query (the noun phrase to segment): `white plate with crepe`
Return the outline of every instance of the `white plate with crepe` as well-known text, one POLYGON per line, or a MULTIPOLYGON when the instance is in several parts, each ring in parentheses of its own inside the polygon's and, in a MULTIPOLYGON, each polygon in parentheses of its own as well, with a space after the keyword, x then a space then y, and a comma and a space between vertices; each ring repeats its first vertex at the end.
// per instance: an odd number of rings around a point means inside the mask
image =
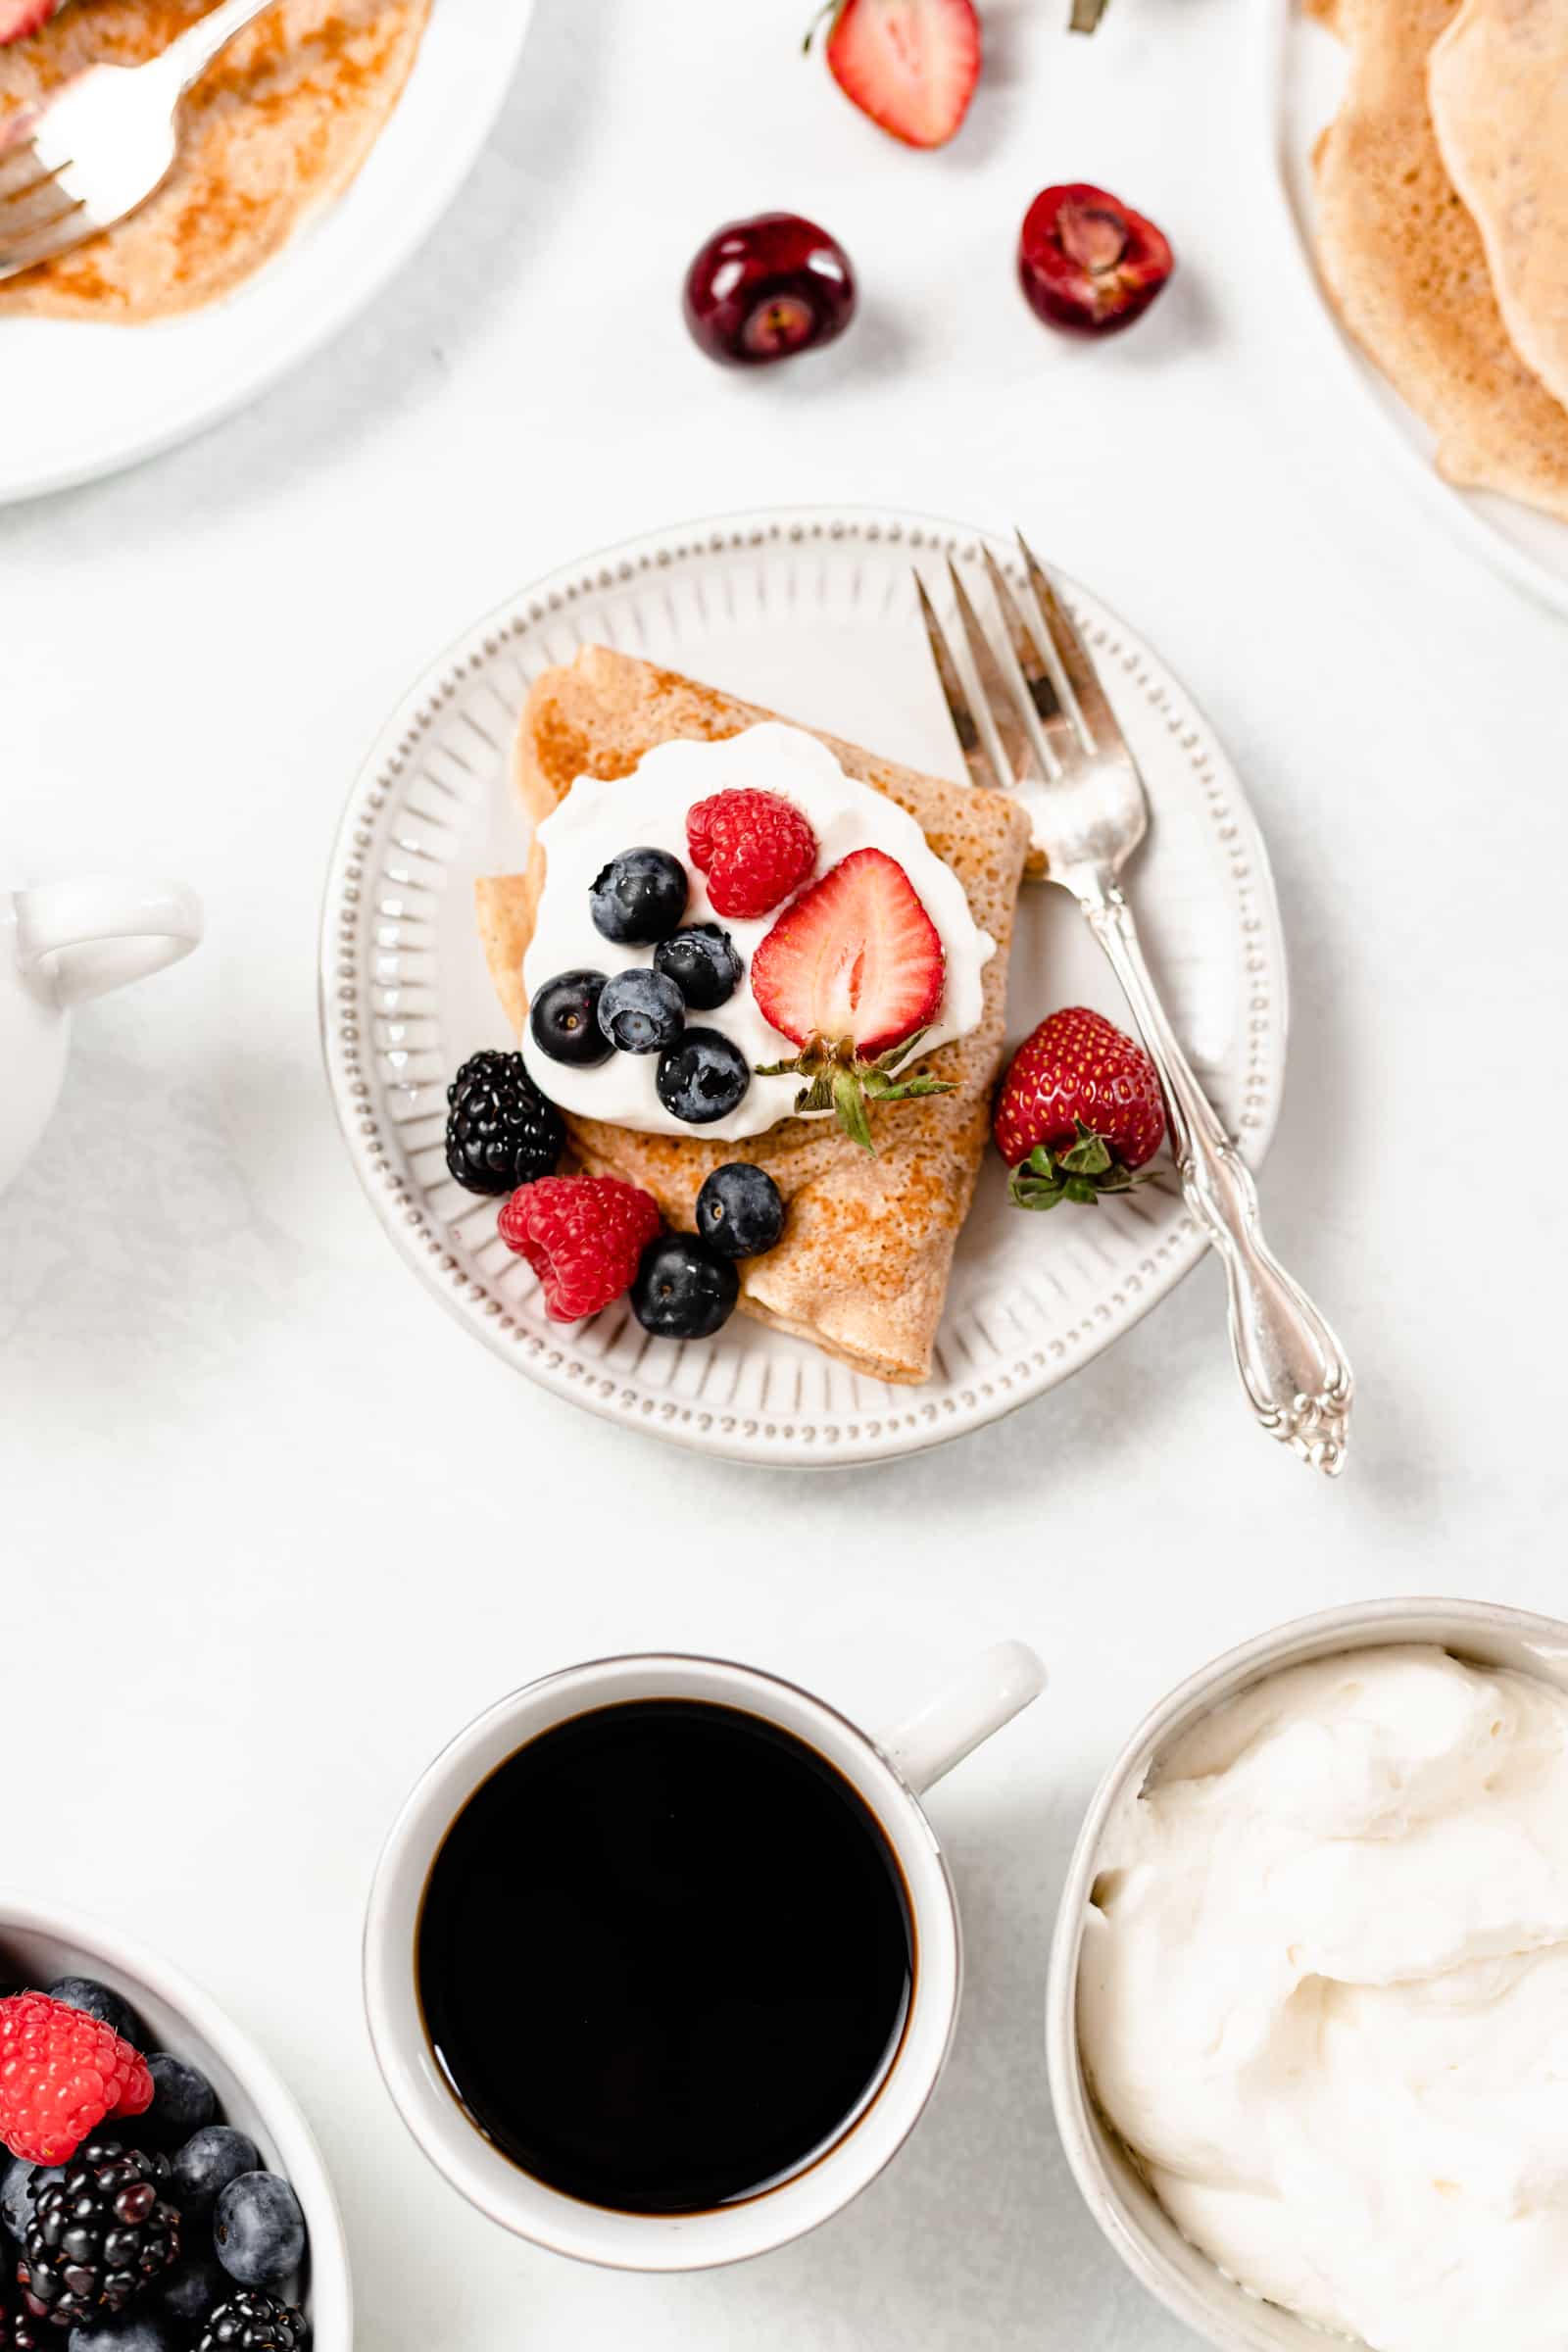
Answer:
MULTIPOLYGON (((1348 51, 1331 31, 1308 16, 1298 0, 1273 0, 1261 13, 1267 119, 1290 235, 1328 329, 1418 488, 1469 549, 1559 609, 1568 610, 1568 523, 1492 490, 1458 486, 1438 471, 1434 434, 1355 343, 1324 289, 1315 252, 1317 206, 1312 155, 1323 130, 1337 113, 1348 78, 1348 51)), ((1568 451, 1568 417, 1564 416, 1563 445, 1568 451)))
POLYGON ((252 400, 335 334, 385 286, 445 212, 485 144, 514 74, 532 11, 532 0, 436 0, 401 99, 347 192, 302 222, 282 252, 225 298, 203 309, 138 325, 0 315, 0 381, 5 385, 4 433, 0 437, 0 505, 74 485, 121 469, 182 442, 252 400))
MULTIPOLYGON (((948 555, 978 574, 975 532, 914 514, 851 510, 786 510, 695 523, 608 550, 524 588, 439 658, 393 715, 351 793, 327 878, 319 974, 327 1078, 357 1171, 399 1254, 442 1303, 498 1354, 549 1390, 616 1421, 726 1458, 798 1465, 861 1462, 909 1453, 987 1423, 1054 1387, 1135 1323, 1192 1268, 1204 1249, 1172 1177, 1093 1207, 1036 1216, 1009 1206, 1004 1165, 989 1149, 957 1250, 929 1383, 894 1387, 738 1314, 709 1342, 651 1341, 622 1303, 572 1327, 548 1321, 531 1272, 496 1236, 496 1204, 460 1190, 444 1167, 445 1087, 475 1050, 514 1044, 492 990, 474 920, 473 881, 522 865, 528 833, 509 769, 513 737, 531 681, 591 644, 644 657, 957 784, 964 772, 923 642, 910 570, 917 560, 936 589, 948 555)), ((1070 591, 1149 785, 1153 823, 1130 877, 1165 1000, 1211 1097, 1254 1166, 1271 1141, 1283 1088, 1287 1017, 1285 953, 1265 850, 1234 769, 1188 697, 1136 635, 1086 592, 1070 591)), ((1082 1002, 1123 1018, 1115 986, 1071 902, 1045 885, 1024 885, 1012 954, 1008 1046, 1053 1008, 1082 1002)))

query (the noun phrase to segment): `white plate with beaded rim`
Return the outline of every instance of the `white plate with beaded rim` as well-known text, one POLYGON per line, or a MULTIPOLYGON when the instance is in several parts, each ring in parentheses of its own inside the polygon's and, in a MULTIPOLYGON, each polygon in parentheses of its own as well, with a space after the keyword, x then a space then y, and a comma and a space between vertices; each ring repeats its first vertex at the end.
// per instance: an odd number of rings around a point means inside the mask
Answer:
POLYGON ((434 227, 485 146, 514 76, 534 0, 435 0, 406 88, 349 189, 303 223, 281 252, 223 299, 186 315, 135 325, 9 317, 0 319, 0 375, 7 393, 7 431, 0 452, 0 505, 71 487, 129 466, 191 438, 259 395, 339 331, 377 295, 434 227))
POLYGON ((1283 202, 1280 209, 1298 285, 1308 291, 1326 338, 1338 351, 1368 411, 1380 416, 1388 439, 1414 486, 1467 550, 1558 610, 1568 612, 1568 524, 1500 493, 1449 483, 1436 468, 1433 434, 1343 326, 1322 283, 1315 248, 1316 199, 1312 157, 1319 137, 1338 110, 1348 70, 1348 50, 1329 28, 1308 16, 1300 0, 1273 0, 1258 13, 1265 88, 1263 119, 1269 127, 1274 174, 1283 202))
MULTIPOLYGON (((331 860, 323 911, 319 995, 328 1079, 355 1167, 399 1254, 466 1328, 538 1384, 606 1417, 727 1458, 782 1465, 869 1462, 917 1450, 990 1422, 1056 1386, 1137 1321, 1195 1265, 1204 1246, 1171 1179, 1076 1215, 1032 1216, 1008 1207, 1003 1163, 990 1153, 958 1247, 931 1382, 900 1389, 853 1372, 810 1347, 737 1316, 709 1342, 650 1340, 622 1302, 573 1327, 548 1321, 532 1272, 498 1240, 495 1204, 460 1189, 444 1168, 445 1086, 476 1049, 514 1044, 489 985, 470 906, 473 878, 520 866, 528 832, 509 777, 509 748, 530 680, 592 641, 649 658, 929 771, 961 779, 962 767, 920 632, 910 567, 918 562, 940 600, 946 559, 977 568, 979 534, 916 514, 847 509, 775 511, 702 522, 633 540, 551 574, 508 601, 437 661, 392 716, 353 788, 331 860)), ((1268 1149, 1282 1097, 1287 1022, 1285 952, 1265 849, 1233 768, 1192 702, 1139 639, 1093 597, 1064 583, 1143 768, 1152 808, 1150 836, 1130 873, 1150 956, 1200 1075, 1254 1166, 1268 1149)), ((1124 1019, 1114 983, 1071 901, 1051 887, 1025 885, 1014 942, 1008 1026, 1013 1041, 1054 1006, 1083 1001, 1124 1019)), ((993 550, 1017 581, 1017 556, 1000 539, 993 550)))

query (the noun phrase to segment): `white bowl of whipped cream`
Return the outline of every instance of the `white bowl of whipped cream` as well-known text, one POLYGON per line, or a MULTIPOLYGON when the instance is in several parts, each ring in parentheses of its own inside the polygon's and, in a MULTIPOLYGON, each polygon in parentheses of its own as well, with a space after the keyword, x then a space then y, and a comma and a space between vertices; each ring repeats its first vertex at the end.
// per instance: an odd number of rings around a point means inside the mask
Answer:
POLYGON ((1100 1786, 1074 1851, 1057 1925, 1048 1998, 1048 2052, 1057 2124, 1078 2183, 1106 2236, 1146 2287, 1222 2352, 1322 2352, 1325 2334, 1379 2352, 1564 2352, 1568 2345, 1568 1625, 1477 1602, 1408 1599, 1361 1605, 1292 1624, 1226 1655, 1186 1683, 1146 1718, 1100 1786))

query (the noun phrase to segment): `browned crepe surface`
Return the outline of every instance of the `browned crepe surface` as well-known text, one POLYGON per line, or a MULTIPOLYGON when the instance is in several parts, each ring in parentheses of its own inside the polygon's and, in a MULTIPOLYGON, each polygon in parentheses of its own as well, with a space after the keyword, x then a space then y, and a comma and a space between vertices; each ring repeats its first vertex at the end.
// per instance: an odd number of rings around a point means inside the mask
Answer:
MULTIPOLYGON (((742 1265, 741 1308, 764 1323, 808 1339, 856 1369, 891 1382, 916 1384, 928 1378, 954 1252, 989 1136, 991 1093, 1001 1053, 1008 952, 1030 829, 1018 806, 999 794, 955 787, 820 735, 848 772, 906 808, 963 885, 975 919, 999 944, 985 978, 984 1014, 978 1030, 929 1055, 918 1065, 956 1083, 954 1094, 871 1109, 876 1158, 855 1146, 832 1119, 791 1120, 741 1144, 641 1133, 568 1116, 575 1156, 586 1169, 620 1175, 650 1191, 669 1224, 691 1231, 697 1194, 709 1172, 725 1161, 747 1157, 767 1169, 789 1204, 786 1231, 775 1250, 742 1265)), ((518 787, 535 823, 562 800, 578 774, 628 775, 648 750, 675 736, 721 740, 777 714, 629 658, 592 647, 536 682, 523 715, 514 758, 518 787)), ((502 1003, 519 1034, 527 1009, 519 974, 544 878, 544 854, 535 844, 527 873, 479 882, 477 890, 480 934, 502 1003)))
POLYGON ((1481 234, 1499 309, 1513 346, 1555 400, 1568 403, 1568 0, 1464 0, 1428 59, 1428 94, 1435 129, 1446 170, 1481 234))
POLYGON ((1457 0, 1321 0, 1318 9, 1351 46, 1350 75, 1344 104, 1317 148, 1318 252, 1327 287, 1349 330, 1436 435, 1438 469, 1457 484, 1493 488, 1568 520, 1568 413, 1544 387, 1510 343, 1494 295, 1480 233, 1447 176, 1428 108, 1427 56, 1455 14, 1457 0))
MULTIPOLYGON (((432 0, 284 0, 234 40, 184 103, 178 160, 167 183, 136 215, 71 253, 0 286, 0 318, 14 314, 138 322, 194 309, 229 291, 279 251, 306 216, 344 191, 395 108, 415 60, 432 0)), ((0 122, 88 64, 144 62, 208 12, 209 0, 75 0, 32 38, 0 51, 0 122)))

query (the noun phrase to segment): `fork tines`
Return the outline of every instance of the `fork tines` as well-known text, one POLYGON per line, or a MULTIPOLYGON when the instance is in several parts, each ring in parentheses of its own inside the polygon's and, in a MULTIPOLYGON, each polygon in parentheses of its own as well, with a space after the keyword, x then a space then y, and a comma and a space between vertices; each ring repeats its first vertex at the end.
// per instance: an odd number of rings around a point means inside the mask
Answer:
POLYGON ((1125 748, 1121 730, 1102 689, 1094 662, 1074 620, 1020 532, 1015 533, 1026 572, 1069 685, 1089 740, 1102 751, 1125 748))
POLYGON ((1088 753, 1120 749, 1123 740, 1084 641, 1045 569, 1019 532, 1017 542, 1029 586, 1033 614, 1014 592, 988 545, 980 550, 1010 661, 1001 658, 958 569, 950 559, 948 567, 957 615, 996 742, 994 749, 973 708, 953 650, 918 572, 916 578, 921 612, 942 690, 967 765, 976 781, 1011 788, 1037 766, 1049 777, 1069 769, 1088 753))
POLYGON ((8 277, 50 257, 76 239, 81 201, 69 193, 59 174, 61 167, 45 164, 23 118, 0 140, 0 278, 8 277))

